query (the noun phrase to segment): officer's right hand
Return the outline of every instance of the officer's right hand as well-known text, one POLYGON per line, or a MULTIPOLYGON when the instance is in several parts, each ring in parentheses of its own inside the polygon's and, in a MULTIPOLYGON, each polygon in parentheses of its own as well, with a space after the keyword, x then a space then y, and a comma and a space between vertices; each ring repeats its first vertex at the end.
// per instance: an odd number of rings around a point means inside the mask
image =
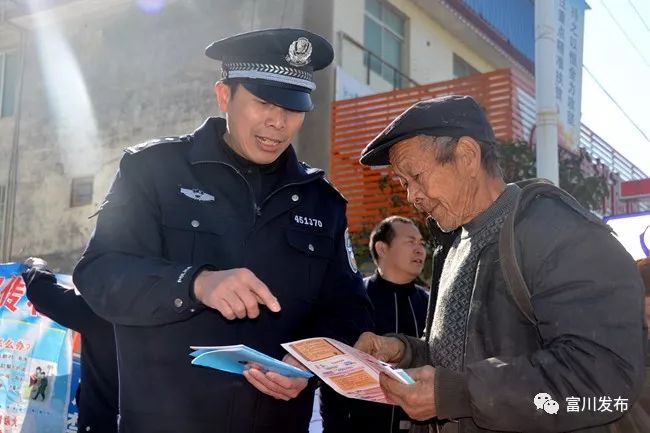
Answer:
POLYGON ((220 271, 201 271, 195 279, 193 289, 196 299, 208 307, 218 310, 228 321, 237 318, 256 318, 259 314, 259 304, 266 305, 272 312, 279 312, 281 308, 279 302, 266 285, 255 276, 253 272, 245 268, 220 271))
POLYGON ((46 269, 48 265, 46 261, 40 258, 36 257, 30 257, 25 260, 24 264, 29 268, 44 269, 46 269))
POLYGON ((354 346, 356 349, 369 354, 380 360, 388 363, 397 364, 402 360, 406 349, 404 344, 400 339, 393 337, 386 337, 377 335, 371 332, 364 332, 357 341, 354 346))

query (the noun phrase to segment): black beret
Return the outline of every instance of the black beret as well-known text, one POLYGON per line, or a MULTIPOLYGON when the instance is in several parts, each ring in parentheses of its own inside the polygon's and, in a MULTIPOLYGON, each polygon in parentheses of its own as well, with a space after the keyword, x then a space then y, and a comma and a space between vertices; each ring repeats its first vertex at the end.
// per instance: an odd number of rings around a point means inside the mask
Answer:
POLYGON ((376 137, 365 147, 361 154, 360 163, 369 166, 389 165, 389 150, 393 144, 418 135, 428 135, 438 137, 445 136, 459 138, 463 136, 468 136, 477 140, 489 142, 495 142, 495 137, 492 128, 483 110, 473 98, 469 96, 450 95, 431 99, 418 102, 406 110, 395 119, 376 137))

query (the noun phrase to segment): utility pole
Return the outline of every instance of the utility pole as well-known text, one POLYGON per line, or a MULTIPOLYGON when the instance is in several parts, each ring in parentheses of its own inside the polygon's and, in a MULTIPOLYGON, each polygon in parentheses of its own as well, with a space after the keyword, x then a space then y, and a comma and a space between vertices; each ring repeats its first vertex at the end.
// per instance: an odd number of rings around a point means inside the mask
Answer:
POLYGON ((558 116, 555 91, 556 69, 556 20, 556 0, 535 0, 535 69, 536 117, 536 161, 537 177, 545 178, 552 181, 555 185, 559 185, 558 147, 558 116))

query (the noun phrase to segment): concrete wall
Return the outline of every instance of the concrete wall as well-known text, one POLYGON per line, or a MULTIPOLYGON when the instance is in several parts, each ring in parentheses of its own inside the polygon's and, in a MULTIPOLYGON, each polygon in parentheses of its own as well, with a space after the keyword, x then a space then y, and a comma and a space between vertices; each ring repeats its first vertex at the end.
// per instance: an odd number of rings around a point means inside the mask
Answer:
MULTIPOLYGON (((75 14, 75 4, 92 1, 82 0, 46 16, 34 27, 34 19, 27 20, 30 28, 26 52, 22 119, 20 125, 20 162, 12 258, 19 261, 30 255, 45 256, 55 269, 69 273, 91 233, 95 221, 88 219, 102 200, 115 172, 123 148, 156 137, 187 133, 199 126, 205 117, 218 114, 212 89, 218 73, 217 64, 203 55, 204 48, 213 40, 248 30, 282 26, 303 28, 304 10, 302 1, 290 0, 179 0, 162 2, 165 6, 157 13, 147 13, 136 7, 136 2, 120 0, 103 0, 100 10, 75 14), (95 175, 93 204, 70 208, 70 188, 72 177, 95 175)), ((317 162, 328 152, 316 146, 327 147, 326 137, 322 137, 304 152, 317 162)), ((315 99, 322 101, 330 97, 326 78, 325 83, 320 82, 315 99)), ((4 156, 6 122, 0 121, 0 146, 4 156)), ((329 127, 311 133, 317 136, 329 127)), ((329 118, 329 107, 322 110, 329 118)))

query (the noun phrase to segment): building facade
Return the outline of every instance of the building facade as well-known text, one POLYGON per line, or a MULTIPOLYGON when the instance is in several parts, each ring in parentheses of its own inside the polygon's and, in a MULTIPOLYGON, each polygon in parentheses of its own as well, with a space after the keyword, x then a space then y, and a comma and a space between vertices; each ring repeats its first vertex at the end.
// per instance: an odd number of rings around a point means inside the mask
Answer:
POLYGON ((329 168, 333 101, 465 77, 507 68, 533 82, 534 30, 533 0, 267 0, 15 0, 0 0, 0 232, 1 260, 21 260, 34 254, 47 258, 55 269, 69 273, 90 235, 95 220, 89 219, 104 197, 124 148, 149 139, 192 132, 207 116, 218 115, 212 87, 218 76, 218 65, 203 55, 203 48, 216 39, 244 31, 275 27, 299 27, 319 33, 334 43, 336 64, 316 75, 317 88, 313 97, 317 109, 308 115, 295 144, 300 158, 315 166, 329 168))

